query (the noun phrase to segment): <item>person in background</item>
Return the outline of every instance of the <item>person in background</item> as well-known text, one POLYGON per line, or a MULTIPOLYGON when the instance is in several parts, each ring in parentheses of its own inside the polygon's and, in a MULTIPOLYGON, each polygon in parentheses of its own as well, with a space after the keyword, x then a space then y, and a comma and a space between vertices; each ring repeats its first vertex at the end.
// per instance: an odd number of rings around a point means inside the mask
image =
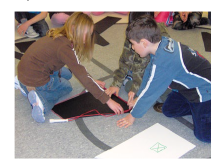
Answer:
POLYGON ((30 38, 34 38, 39 36, 42 37, 46 35, 46 33, 49 29, 48 25, 45 20, 45 19, 47 16, 48 12, 15 12, 15 18, 18 22, 19 23, 17 27, 17 31, 20 35, 24 35, 30 38))
POLYGON ((174 12, 173 21, 173 23, 172 28, 178 30, 185 30, 194 28, 199 25, 205 25, 210 23, 209 19, 204 17, 202 17, 203 12, 174 12))

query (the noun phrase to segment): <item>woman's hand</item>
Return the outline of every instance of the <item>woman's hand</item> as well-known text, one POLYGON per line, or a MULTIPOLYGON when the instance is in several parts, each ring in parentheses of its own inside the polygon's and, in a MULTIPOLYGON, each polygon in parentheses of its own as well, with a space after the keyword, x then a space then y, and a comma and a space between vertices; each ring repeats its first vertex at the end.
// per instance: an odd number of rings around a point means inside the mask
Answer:
POLYGON ((124 111, 121 105, 110 98, 106 103, 109 107, 111 109, 116 113, 114 114, 120 115, 118 114, 123 114, 124 112, 124 111))

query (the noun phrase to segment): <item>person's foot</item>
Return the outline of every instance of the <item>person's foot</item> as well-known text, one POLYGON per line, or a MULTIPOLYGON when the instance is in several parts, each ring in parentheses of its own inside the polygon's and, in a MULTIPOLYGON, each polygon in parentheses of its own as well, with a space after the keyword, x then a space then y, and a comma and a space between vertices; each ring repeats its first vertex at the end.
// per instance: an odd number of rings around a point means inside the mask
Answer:
POLYGON ((15 82, 14 80, 15 85, 15 89, 19 89, 24 96, 27 97, 27 95, 25 91, 23 91, 25 90, 21 88, 20 83, 16 75, 15 77, 15 82))
MULTIPOLYGON (((30 38, 35 38, 39 36, 39 33, 36 33, 36 32, 33 28, 32 26, 29 26, 24 35, 30 38)), ((17 25, 17 29, 18 29, 20 25, 21 25, 23 24, 19 24, 17 25)))
POLYGON ((25 36, 29 37, 30 38, 35 38, 39 36, 39 33, 35 33, 37 32, 34 30, 32 26, 29 26, 26 32, 25 31, 25 36))
POLYGON ((28 97, 30 104, 31 102, 32 108, 32 116, 35 121, 41 123, 45 122, 44 109, 44 107, 37 93, 35 93, 37 92, 33 90, 29 92, 28 97))

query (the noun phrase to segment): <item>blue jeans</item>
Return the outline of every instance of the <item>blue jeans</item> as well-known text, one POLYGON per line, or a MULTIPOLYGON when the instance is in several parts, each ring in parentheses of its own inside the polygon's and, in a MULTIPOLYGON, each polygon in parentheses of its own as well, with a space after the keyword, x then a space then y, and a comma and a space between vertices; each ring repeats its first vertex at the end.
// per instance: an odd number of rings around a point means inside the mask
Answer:
POLYGON ((172 91, 168 96, 162 108, 162 112, 168 117, 179 117, 187 115, 192 115, 193 122, 194 126, 194 134, 196 138, 204 142, 211 142, 211 100, 205 102, 199 103, 192 103, 190 102, 184 97, 179 93, 175 92, 172 91))
MULTIPOLYGON (((41 100, 44 107, 45 111, 46 112, 50 111, 58 101, 60 97, 61 97, 71 92, 72 91, 72 87, 69 81, 67 80, 70 80, 72 76, 72 73, 65 67, 63 67, 60 71, 61 77, 58 76, 59 71, 54 72, 51 76, 50 74, 50 81, 44 85, 39 87, 36 87, 36 90, 35 90, 41 100)), ((23 88, 26 93, 27 95, 28 93, 26 86, 20 82, 21 87, 23 88)))

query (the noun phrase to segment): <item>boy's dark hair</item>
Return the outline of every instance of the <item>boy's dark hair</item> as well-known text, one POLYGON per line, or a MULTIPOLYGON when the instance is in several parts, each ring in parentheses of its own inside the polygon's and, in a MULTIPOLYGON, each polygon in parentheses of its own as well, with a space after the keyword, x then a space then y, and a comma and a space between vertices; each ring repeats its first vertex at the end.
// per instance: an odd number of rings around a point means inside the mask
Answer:
POLYGON ((161 35, 160 30, 157 25, 156 21, 150 16, 146 15, 142 15, 144 16, 139 17, 130 24, 128 26, 126 30, 126 36, 128 40, 130 39, 135 40, 138 44, 142 38, 146 39, 150 42, 152 43, 156 43, 160 41, 161 39, 161 35))

